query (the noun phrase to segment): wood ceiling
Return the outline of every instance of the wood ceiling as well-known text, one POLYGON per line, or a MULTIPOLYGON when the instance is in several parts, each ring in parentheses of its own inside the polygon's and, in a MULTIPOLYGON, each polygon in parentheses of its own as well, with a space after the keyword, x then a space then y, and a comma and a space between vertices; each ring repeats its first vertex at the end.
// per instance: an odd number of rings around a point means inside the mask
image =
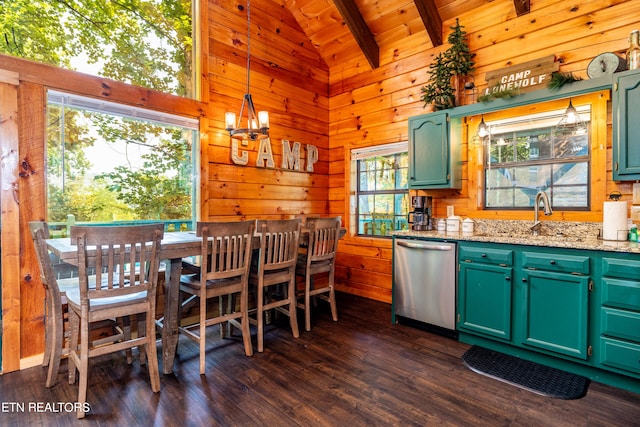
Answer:
MULTIPOLYGON (((293 15, 330 68, 340 63, 353 60, 357 56, 363 56, 372 68, 377 68, 380 64, 380 51, 392 49, 406 37, 423 37, 425 48, 441 46, 446 40, 442 23, 454 18, 458 15, 489 3, 494 0, 284 0, 285 5, 293 15)), ((530 9, 530 0, 513 0, 513 7, 518 16, 528 13, 530 9)))

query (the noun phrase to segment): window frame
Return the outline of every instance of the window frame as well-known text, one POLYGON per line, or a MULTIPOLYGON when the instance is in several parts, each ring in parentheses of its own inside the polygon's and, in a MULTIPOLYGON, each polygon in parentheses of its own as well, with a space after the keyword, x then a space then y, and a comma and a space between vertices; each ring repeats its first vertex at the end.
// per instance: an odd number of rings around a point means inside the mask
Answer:
MULTIPOLYGON (((491 169, 510 169, 548 166, 550 170, 549 174, 553 179, 553 170, 564 164, 585 165, 587 175, 584 184, 578 184, 586 189, 585 206, 567 206, 554 203, 554 189, 566 188, 572 186, 567 184, 554 185, 553 180, 543 188, 536 188, 536 191, 545 191, 549 195, 553 209, 571 211, 591 211, 592 175, 592 148, 593 134, 592 121, 593 107, 590 103, 577 108, 580 118, 583 122, 587 131, 586 154, 574 156, 550 156, 546 158, 536 158, 531 160, 521 161, 514 159, 504 162, 491 162, 492 148, 491 139, 496 135, 510 135, 512 141, 509 145, 515 153, 518 146, 517 138, 527 133, 532 134, 540 134, 545 131, 552 135, 559 122, 564 116, 565 109, 544 112, 486 122, 490 134, 482 140, 482 163, 481 161, 483 187, 482 210, 491 211, 527 211, 531 209, 532 204, 525 206, 520 205, 516 206, 488 206, 488 191, 497 187, 489 185, 488 174, 491 169), (531 124, 530 128, 524 124, 531 124), (501 131, 495 132, 501 127, 501 131)), ((505 187, 517 189, 517 186, 505 187)))
MULTIPOLYGON (((193 230, 199 218, 200 197, 199 193, 200 167, 200 123, 198 118, 186 117, 146 108, 137 107, 117 102, 99 99, 52 89, 47 89, 45 101, 46 112, 48 116, 49 105, 54 105, 60 108, 71 108, 124 118, 128 118, 170 127, 179 127, 184 130, 191 131, 193 136, 190 153, 191 159, 191 213, 190 218, 179 219, 148 219, 113 221, 98 221, 82 222, 83 224, 102 225, 112 224, 110 225, 137 223, 163 222, 167 231, 193 230)), ((52 236, 65 235, 69 226, 76 223, 72 216, 66 223, 52 223, 52 236)), ((49 199, 48 191, 45 195, 45 206, 48 218, 49 208, 49 199)), ((48 170, 45 176, 45 187, 48 188, 49 175, 48 170)), ((44 142, 45 158, 48 157, 47 141, 44 142)))
MULTIPOLYGON (((407 216, 409 209, 408 166, 408 142, 404 142, 394 143, 355 149, 351 149, 352 173, 352 226, 353 234, 359 237, 383 238, 388 239, 392 237, 389 233, 396 231, 394 226, 398 221, 398 217, 403 217, 406 229, 408 229, 407 216), (397 188, 398 178, 395 179, 396 185, 396 189, 374 190, 370 190, 360 191, 361 181, 361 175, 360 166, 361 162, 367 160, 379 157, 394 156, 403 154, 407 156, 406 168, 403 168, 406 172, 405 180, 406 188, 397 188), (396 197, 394 197, 393 216, 391 220, 391 230, 386 230, 386 224, 390 219, 383 219, 385 226, 379 229, 380 232, 384 230, 386 234, 376 234, 377 230, 375 222, 373 219, 372 233, 367 233, 360 229, 360 225, 362 218, 365 214, 361 213, 360 198, 362 196, 390 195, 401 195, 405 201, 405 206, 399 209, 396 205, 396 197), (396 214, 399 210, 401 214, 396 214)), ((370 216, 376 212, 370 212, 370 216)))

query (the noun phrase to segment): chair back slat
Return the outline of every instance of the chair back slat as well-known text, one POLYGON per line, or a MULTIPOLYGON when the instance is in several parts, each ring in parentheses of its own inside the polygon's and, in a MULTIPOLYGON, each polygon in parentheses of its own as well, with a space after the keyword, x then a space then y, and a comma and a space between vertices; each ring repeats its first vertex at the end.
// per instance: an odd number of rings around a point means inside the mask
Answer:
POLYGON ((244 276, 244 281, 248 276, 252 251, 252 241, 254 233, 254 221, 240 221, 238 222, 199 222, 197 226, 197 234, 202 237, 201 273, 206 280, 216 280, 244 276))
POLYGON ((341 224, 341 217, 335 217, 333 218, 308 218, 306 222, 306 227, 309 231, 309 238, 308 257, 311 262, 323 261, 333 259, 337 251, 341 224))
POLYGON ((164 229, 163 223, 126 226, 72 226, 70 232, 72 242, 77 244, 78 251, 80 290, 82 301, 86 303, 93 299, 122 296, 153 289, 157 284, 159 261, 160 242, 163 237, 164 229), (95 274, 95 288, 88 283, 95 274))
POLYGON ((266 271, 284 269, 295 265, 297 258, 297 254, 301 229, 301 219, 293 219, 291 220, 276 220, 263 222, 260 232, 261 244, 261 258, 260 267, 266 271))

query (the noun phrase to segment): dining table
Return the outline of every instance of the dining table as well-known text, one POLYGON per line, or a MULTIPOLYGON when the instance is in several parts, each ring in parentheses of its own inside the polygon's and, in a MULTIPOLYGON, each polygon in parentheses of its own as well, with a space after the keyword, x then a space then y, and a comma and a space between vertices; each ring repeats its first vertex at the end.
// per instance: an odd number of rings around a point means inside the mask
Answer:
MULTIPOLYGON (((178 342, 179 308, 180 300, 179 296, 180 279, 183 269, 183 259, 196 256, 201 254, 201 238, 197 236, 195 231, 182 231, 178 232, 165 232, 160 247, 160 259, 165 263, 165 293, 163 319, 156 321, 161 330, 162 356, 162 368, 164 374, 172 374, 178 342)), ((78 262, 77 246, 72 243, 70 238, 53 238, 45 240, 50 251, 64 262, 77 266, 78 262)), ((309 230, 303 229, 300 236, 300 244, 304 245, 308 243, 309 230)), ((252 245, 257 250, 260 246, 260 240, 257 234, 252 245)), ((347 231, 342 227, 339 238, 342 238, 347 231)))

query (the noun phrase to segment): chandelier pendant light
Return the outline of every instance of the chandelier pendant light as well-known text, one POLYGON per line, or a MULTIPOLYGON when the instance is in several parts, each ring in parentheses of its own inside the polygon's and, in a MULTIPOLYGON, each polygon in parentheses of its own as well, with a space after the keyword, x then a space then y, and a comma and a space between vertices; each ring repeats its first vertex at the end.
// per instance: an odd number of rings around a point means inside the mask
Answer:
POLYGON ((254 140, 269 138, 269 117, 267 111, 259 111, 256 115, 256 110, 250 92, 250 73, 251 53, 250 48, 251 44, 250 27, 251 23, 250 16, 250 0, 247 0, 247 79, 246 92, 243 98, 239 115, 236 122, 236 115, 232 112, 225 112, 225 119, 226 129, 229 133, 231 138, 243 140, 254 140), (246 127, 242 127, 243 119, 246 108, 246 127))
POLYGON ((569 104, 561 119, 555 127, 554 134, 557 136, 566 135, 564 136, 573 135, 584 135, 587 131, 585 122, 581 118, 579 113, 572 103, 570 98, 569 104))

